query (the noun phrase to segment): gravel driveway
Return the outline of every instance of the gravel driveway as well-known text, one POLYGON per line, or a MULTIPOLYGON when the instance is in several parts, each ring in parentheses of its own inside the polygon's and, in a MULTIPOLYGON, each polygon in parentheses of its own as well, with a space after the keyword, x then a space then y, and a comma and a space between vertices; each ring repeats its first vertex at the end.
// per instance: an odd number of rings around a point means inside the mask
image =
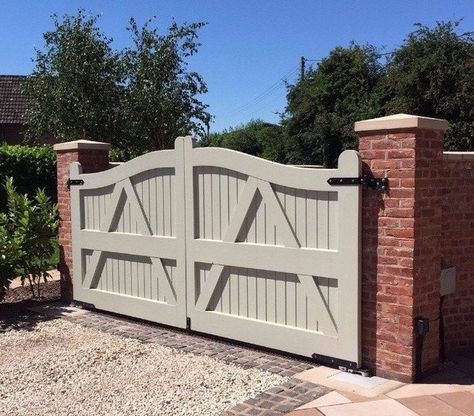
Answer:
POLYGON ((19 415, 218 415, 225 409, 256 395, 260 392, 284 382, 286 378, 255 369, 246 369, 207 357, 184 353, 154 344, 146 344, 139 341, 108 334, 59 319, 39 323, 31 330, 12 330, 0 334, 0 414, 19 415))

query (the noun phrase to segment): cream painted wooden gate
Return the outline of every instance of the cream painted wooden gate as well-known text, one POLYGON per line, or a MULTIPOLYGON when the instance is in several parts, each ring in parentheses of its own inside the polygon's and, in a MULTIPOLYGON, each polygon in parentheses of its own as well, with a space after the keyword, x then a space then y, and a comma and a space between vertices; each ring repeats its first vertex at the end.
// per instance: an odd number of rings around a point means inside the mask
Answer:
POLYGON ((149 153, 107 171, 91 174, 81 174, 81 166, 76 161, 70 167, 70 179, 84 181, 82 185, 71 187, 73 259, 74 275, 73 295, 75 300, 92 304, 97 308, 179 327, 186 328, 185 273, 185 216, 183 154, 183 140, 177 140, 177 149, 149 153))
POLYGON ((177 138, 174 150, 149 153, 108 171, 92 174, 81 174, 79 164, 71 165, 71 179, 82 180, 84 184, 71 187, 73 212, 74 296, 76 300, 92 304, 98 308, 184 328, 188 320, 193 330, 306 356, 333 357, 360 365, 360 190, 358 186, 331 186, 326 181, 331 177, 358 177, 361 171, 358 152, 348 150, 340 155, 338 169, 310 169, 285 166, 233 151, 216 148, 193 148, 191 138, 177 138))

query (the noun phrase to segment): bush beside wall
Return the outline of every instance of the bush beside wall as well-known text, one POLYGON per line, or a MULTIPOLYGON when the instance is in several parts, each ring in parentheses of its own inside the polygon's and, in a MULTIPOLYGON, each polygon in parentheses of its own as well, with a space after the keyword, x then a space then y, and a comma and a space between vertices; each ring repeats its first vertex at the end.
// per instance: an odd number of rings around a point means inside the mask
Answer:
MULTIPOLYGON (((53 150, 52 146, 39 146, 35 147, 31 146, 15 145, 0 145, 0 180, 3 184, 7 177, 13 177, 15 182, 16 187, 19 193, 34 197, 37 188, 44 189, 45 193, 51 198, 54 203, 57 201, 56 180, 56 156, 53 150)), ((0 186, 0 211, 5 211, 6 203, 6 196, 4 188, 0 186)))

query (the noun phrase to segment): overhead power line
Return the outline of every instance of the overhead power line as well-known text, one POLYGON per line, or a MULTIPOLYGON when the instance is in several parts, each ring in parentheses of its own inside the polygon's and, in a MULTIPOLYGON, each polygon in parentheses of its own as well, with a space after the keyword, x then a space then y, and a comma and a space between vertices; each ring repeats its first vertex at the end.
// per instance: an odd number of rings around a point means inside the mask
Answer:
MULTIPOLYGON (((304 79, 306 72, 306 63, 310 62, 313 63, 318 63, 322 61, 322 59, 312 59, 301 56, 299 66, 291 69, 259 94, 247 102, 221 115, 226 117, 239 115, 243 113, 246 113, 260 104, 273 95, 280 91, 282 87, 286 87, 287 78, 291 77, 299 72, 300 80, 304 79)), ((387 56, 392 55, 396 52, 394 51, 384 53, 380 53, 379 56, 387 56)))
POLYGON ((282 87, 286 86, 286 82, 288 78, 293 76, 298 72, 298 68, 293 67, 293 68, 282 76, 276 81, 259 94, 247 102, 241 105, 226 113, 221 114, 224 116, 230 116, 244 112, 245 112, 259 104, 277 92, 281 90, 282 87))

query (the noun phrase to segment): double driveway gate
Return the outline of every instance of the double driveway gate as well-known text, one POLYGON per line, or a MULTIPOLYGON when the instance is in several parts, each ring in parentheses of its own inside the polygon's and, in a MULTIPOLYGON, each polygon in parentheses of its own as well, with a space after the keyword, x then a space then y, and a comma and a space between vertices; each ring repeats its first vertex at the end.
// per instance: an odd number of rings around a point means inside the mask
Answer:
POLYGON ((71 165, 70 178, 83 184, 71 186, 72 227, 75 300, 93 305, 97 308, 182 328, 189 326, 194 330, 305 356, 330 357, 348 361, 351 366, 360 365, 360 265, 360 189, 356 186, 330 186, 327 181, 331 177, 358 177, 360 172, 359 156, 354 150, 341 153, 338 169, 311 169, 285 166, 230 150, 215 148, 193 148, 191 138, 176 139, 175 149, 149 153, 109 170, 92 174, 82 174, 78 162, 71 165))

